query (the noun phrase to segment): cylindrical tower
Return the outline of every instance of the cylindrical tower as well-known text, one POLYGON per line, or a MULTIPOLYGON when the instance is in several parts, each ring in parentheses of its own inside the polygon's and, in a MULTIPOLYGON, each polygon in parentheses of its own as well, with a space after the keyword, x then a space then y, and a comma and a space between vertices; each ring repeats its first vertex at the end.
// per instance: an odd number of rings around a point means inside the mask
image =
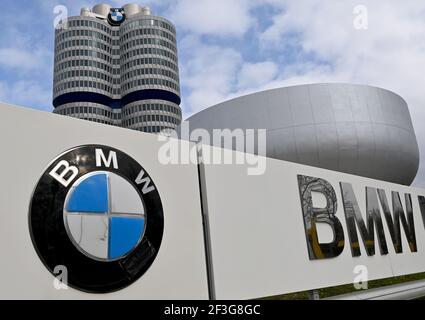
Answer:
POLYGON ((121 42, 121 93, 124 106, 123 122, 124 126, 148 132, 156 133, 164 129, 174 129, 181 120, 179 75, 175 28, 170 22, 162 18, 141 13, 131 17, 123 23, 120 30, 121 42))
POLYGON ((98 4, 91 10, 84 8, 79 16, 69 18, 67 25, 55 31, 55 51, 53 103, 56 113, 93 121, 154 133, 167 129, 173 129, 181 123, 179 75, 175 28, 170 22, 163 18, 150 15, 150 9, 134 4, 128 4, 121 8, 114 8, 106 4, 98 4))
POLYGON ((106 22, 89 16, 69 17, 66 28, 56 30, 55 37, 55 51, 53 101, 56 113, 67 115, 103 123, 111 123, 109 117, 112 110, 108 102, 112 99, 112 67, 113 63, 111 45, 111 30, 106 22))

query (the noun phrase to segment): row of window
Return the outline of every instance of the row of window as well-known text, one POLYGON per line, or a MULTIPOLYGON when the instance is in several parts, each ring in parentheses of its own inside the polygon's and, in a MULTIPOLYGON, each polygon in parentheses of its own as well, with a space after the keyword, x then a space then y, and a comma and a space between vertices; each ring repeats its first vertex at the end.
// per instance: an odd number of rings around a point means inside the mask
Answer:
MULTIPOLYGON (((61 83, 57 84, 54 89, 54 95, 60 92, 68 89, 79 88, 84 91, 89 88, 101 90, 107 92, 111 94, 119 94, 119 90, 115 88, 114 91, 110 84, 106 84, 95 81, 87 80, 74 80, 61 83)), ((177 92, 180 92, 180 87, 173 82, 165 79, 151 78, 145 78, 132 81, 126 84, 121 86, 121 91, 124 92, 128 91, 136 87, 145 86, 162 86, 173 89, 177 92)))
POLYGON ((112 121, 102 119, 94 118, 88 118, 82 117, 82 118, 77 115, 71 115, 71 117, 74 117, 82 120, 86 120, 88 121, 100 123, 110 125, 114 125, 110 122, 112 121))
MULTIPOLYGON (((175 114, 179 118, 181 114, 180 108, 165 104, 157 104, 147 104, 137 105, 129 107, 122 109, 122 112, 114 112, 101 108, 90 106, 77 106, 65 107, 60 109, 56 109, 55 112, 59 114, 65 115, 78 114, 92 114, 107 117, 112 119, 117 120, 135 113, 139 111, 163 111, 175 114)), ((146 119, 154 119, 150 117, 146 119)), ((158 121, 164 121, 162 120, 155 120, 158 121)))
MULTIPOLYGON (((177 48, 174 44, 162 39, 154 38, 140 38, 134 39, 121 46, 122 50, 128 50, 137 46, 148 45, 154 45, 161 46, 170 50, 175 53, 177 52, 177 48)), ((89 46, 89 42, 90 40, 93 44, 100 43, 99 40, 89 39, 68 39, 67 41, 61 42, 56 42, 56 52, 63 50, 70 47, 75 47, 83 44, 89 46)), ((112 44, 108 42, 106 45, 102 43, 102 48, 108 47, 105 51, 110 52, 109 46, 119 46, 119 44, 112 44)), ((119 53, 116 48, 112 54, 117 56, 119 53)))
POLYGON ((121 90, 124 92, 128 91, 136 87, 145 86, 165 86, 165 87, 173 89, 177 92, 181 91, 180 90, 179 86, 173 82, 165 79, 153 78, 148 78, 144 79, 140 79, 132 81, 129 82, 121 86, 121 90))
POLYGON ((172 130, 176 129, 174 127, 160 126, 150 126, 146 127, 138 128, 137 130, 148 133, 159 133, 164 130, 172 130))
POLYGON ((64 52, 61 54, 57 56, 57 62, 58 62, 64 59, 72 57, 86 57, 97 58, 105 61, 111 64, 114 63, 119 64, 119 59, 112 59, 112 55, 107 55, 103 53, 97 51, 91 50, 75 49, 77 50, 71 50, 64 52))
POLYGON ((180 120, 168 115, 161 115, 155 114, 157 115, 145 115, 131 118, 127 120, 122 120, 122 124, 127 127, 138 123, 155 122, 164 122, 171 123, 175 125, 179 125, 180 124, 180 120))
POLYGON ((56 94, 64 90, 76 88, 82 88, 82 90, 87 91, 88 88, 90 88, 104 91, 109 93, 112 94, 112 88, 110 85, 94 81, 86 80, 82 80, 78 81, 70 81, 56 85, 54 89, 54 94, 56 94))
POLYGON ((146 35, 153 35, 163 37, 171 41, 172 42, 176 42, 176 39, 173 34, 163 31, 159 29, 143 28, 138 28, 140 29, 135 29, 129 32, 122 35, 120 39, 123 41, 136 37, 146 35))
POLYGON ((151 75, 162 76, 167 77, 177 82, 179 82, 179 78, 176 73, 173 72, 169 70, 160 68, 143 68, 135 70, 134 70, 127 73, 120 79, 123 83, 128 80, 147 75, 151 75))
POLYGON ((162 49, 153 47, 148 47, 144 48, 141 48, 135 49, 124 54, 120 56, 124 61, 131 58, 131 57, 143 55, 159 55, 164 56, 176 62, 177 62, 177 58, 174 54, 167 50, 162 49))
POLYGON ((76 29, 78 30, 73 29, 75 30, 69 30, 62 33, 57 36, 56 43, 58 44, 64 41, 69 41, 70 36, 71 37, 89 37, 93 39, 96 39, 101 40, 109 44, 111 43, 111 37, 107 36, 102 33, 95 31, 84 29, 80 30, 76 29))
POLYGON ((112 78, 112 77, 100 72, 91 70, 70 70, 72 71, 63 72, 58 74, 55 79, 55 83, 66 79, 77 77, 84 77, 95 78, 109 82, 115 84, 117 81, 119 85, 119 79, 112 78))
POLYGON ((91 28, 95 28, 101 30, 106 33, 114 35, 113 34, 113 32, 109 26, 98 22, 96 21, 89 20, 85 20, 79 19, 81 20, 68 20, 68 28, 81 27, 91 28))
POLYGON ((123 26, 121 28, 121 32, 125 33, 126 32, 131 29, 134 29, 140 27, 147 26, 151 26, 160 27, 168 30, 172 33, 176 33, 174 27, 170 24, 160 20, 150 19, 139 19, 141 20, 132 21, 127 23, 123 26))
MULTIPOLYGON (((82 37, 82 36, 94 38, 102 40, 108 43, 111 43, 112 38, 100 32, 92 30, 86 29, 64 29, 67 30, 57 35, 56 40, 58 44, 63 41, 72 37, 82 37)), ((162 37, 174 43, 176 42, 176 38, 173 34, 159 29, 149 28, 139 28, 122 35, 119 40, 123 42, 135 37, 142 36, 153 35, 158 37, 162 37)), ((106 32, 110 35, 111 35, 111 32, 106 32)))
MULTIPOLYGON (((126 127, 141 123, 154 122, 159 122, 172 124, 176 126, 180 124, 180 120, 175 118, 171 116, 163 115, 144 115, 146 116, 141 116, 122 121, 122 126, 126 127)), ((80 113, 79 112, 75 113, 71 111, 71 108, 55 111, 56 114, 70 116, 78 118, 102 123, 110 124, 112 123, 111 118, 107 119, 104 119, 97 117, 98 113, 92 113, 88 112, 80 113)), ((93 108, 100 111, 106 111, 102 109, 93 108)), ((83 107, 86 109, 92 107, 83 107)), ((114 116, 119 114, 113 113, 114 116)))
MULTIPOLYGON (((112 55, 120 55, 120 49, 111 49, 111 47, 100 42, 93 40, 82 39, 72 40, 73 41, 65 42, 60 48, 58 47, 56 51, 58 53, 64 49, 75 47, 88 47, 91 49, 96 48, 104 51, 112 55)), ((121 58, 128 59, 137 55, 161 55, 173 60, 173 61, 177 61, 176 55, 169 51, 159 48, 152 47, 148 48, 139 48, 126 53, 121 58)), ((86 51, 81 54, 81 50, 76 49, 76 50, 62 52, 56 56, 58 60, 62 60, 66 58, 71 56, 82 55, 90 55, 86 51)))
POLYGON ((124 74, 129 68, 142 65, 149 65, 147 64, 154 65, 159 65, 170 68, 171 69, 178 73, 178 68, 176 64, 170 61, 160 58, 155 58, 149 57, 151 58, 140 58, 127 62, 122 65, 121 66, 121 70, 124 74))
MULTIPOLYGON (((81 39, 77 39, 70 41, 64 42, 61 46, 57 46, 56 50, 57 54, 58 52, 64 49, 67 49, 71 47, 83 47, 96 48, 104 51, 112 55, 113 51, 110 45, 106 45, 103 43, 95 40, 81 39)), ((118 52, 118 56, 119 54, 119 50, 117 50, 118 52)), ((114 52, 116 51, 115 49, 114 52)))
POLYGON ((105 72, 106 72, 114 74, 117 74, 113 72, 114 67, 113 69, 110 65, 97 61, 93 60, 84 60, 79 59, 75 60, 71 60, 62 62, 57 64, 55 68, 55 72, 60 72, 60 71, 68 68, 83 67, 92 67, 103 70, 105 72))
MULTIPOLYGON (((96 20, 90 20, 90 18, 84 19, 78 18, 76 19, 69 19, 67 22, 67 27, 70 28, 80 27, 91 28, 95 28, 112 35, 118 35, 119 31, 118 30, 114 30, 108 25, 101 23, 96 20)), ((131 21, 126 24, 121 28, 121 32, 126 32, 131 29, 146 26, 152 26, 164 28, 172 33, 175 33, 175 29, 172 25, 161 20, 151 19, 139 19, 141 20, 131 21)))
MULTIPOLYGON (((86 57, 88 56, 93 58, 97 58, 105 61, 111 64, 118 66, 121 60, 117 59, 112 59, 111 56, 108 56, 100 52, 88 50, 78 49, 75 50, 72 50, 65 52, 58 56, 56 61, 57 63, 64 59, 68 58, 79 57, 86 57)), ((165 75, 177 80, 177 76, 173 73, 169 71, 168 70, 168 74, 162 74, 165 75), (168 75, 171 74, 173 75, 168 75)), ((149 48, 144 48, 147 49, 149 48)), ((78 59, 81 60, 83 59, 78 59)), ((158 73, 153 73, 156 74, 158 73)))
POLYGON ((137 38, 139 39, 134 39, 124 44, 121 44, 121 48, 125 50, 129 50, 137 46, 148 45, 154 45, 161 46, 167 48, 175 53, 177 53, 177 49, 175 45, 176 44, 171 43, 168 41, 162 39, 154 38, 137 38))
MULTIPOLYGON (((93 67, 104 70, 109 73, 119 74, 117 71, 113 72, 112 66, 98 61, 92 60, 78 59, 71 60, 62 62, 58 62, 55 68, 55 72, 58 72, 67 68, 84 67, 93 67)), ((178 73, 178 68, 176 64, 167 60, 159 58, 140 58, 126 63, 121 67, 124 72, 131 67, 141 65, 154 64, 163 66, 171 69, 178 73)), ((115 62, 115 58, 111 60, 115 62)))
POLYGON ((172 106, 167 104, 153 103, 147 103, 145 104, 134 105, 132 106, 123 108, 122 113, 124 117, 128 116, 137 112, 148 111, 163 111, 167 112, 172 113, 178 116, 181 116, 181 112, 180 108, 172 106))
POLYGON ((135 49, 126 53, 122 55, 121 56, 121 61, 124 62, 127 60, 137 56, 148 55, 156 55, 166 57, 171 60, 177 63, 177 56, 173 53, 167 50, 162 49, 158 48, 152 48, 146 47, 148 48, 143 48, 135 49))
POLYGON ((121 117, 121 113, 114 113, 108 110, 107 110, 100 108, 88 106, 76 106, 74 107, 68 107, 58 110, 54 111, 58 114, 64 115, 81 114, 88 114, 102 116, 106 117, 110 119, 112 118, 115 119, 120 119, 121 117))

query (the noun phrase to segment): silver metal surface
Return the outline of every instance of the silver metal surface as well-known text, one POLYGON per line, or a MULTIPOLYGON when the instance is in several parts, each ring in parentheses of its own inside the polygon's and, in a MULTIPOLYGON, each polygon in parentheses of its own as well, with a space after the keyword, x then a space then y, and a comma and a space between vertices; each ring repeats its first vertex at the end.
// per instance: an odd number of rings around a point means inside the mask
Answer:
POLYGON ((359 206, 351 184, 347 183, 340 183, 342 196, 344 203, 344 209, 352 253, 353 257, 357 257, 361 255, 359 242, 356 225, 358 226, 358 229, 368 256, 372 256, 375 255, 375 223, 376 225, 376 232, 378 236, 378 240, 381 254, 388 254, 388 250, 377 198, 376 191, 374 188, 366 187, 366 199, 367 205, 366 223, 363 219, 362 213, 359 206))
POLYGON ((391 214, 384 190, 378 189, 378 194, 380 198, 381 204, 387 223, 388 228, 390 232, 394 247, 396 253, 403 253, 401 235, 400 219, 407 238, 409 246, 411 252, 417 252, 416 238, 415 233, 412 205, 411 194, 405 194, 406 214, 405 216, 404 212, 398 192, 391 192, 392 196, 393 214, 391 214))
POLYGON ((218 104, 200 112, 189 118, 190 132, 201 127, 211 132, 215 129, 267 129, 267 157, 279 159, 352 174, 407 185, 411 184, 417 173, 419 162, 419 150, 407 104, 399 95, 384 89, 363 85, 341 84, 311 84, 270 90, 248 95, 218 104))
POLYGON ((337 211, 337 198, 334 189, 329 183, 323 179, 298 175, 298 182, 306 236, 309 255, 310 260, 333 258, 341 254, 344 248, 344 234, 341 223, 335 215, 337 211), (329 225, 333 229, 334 240, 329 243, 320 243, 316 226, 317 223, 324 223, 329 225), (326 206, 322 208, 318 208, 314 207, 312 199, 312 192, 317 192, 323 194, 326 199, 326 206))

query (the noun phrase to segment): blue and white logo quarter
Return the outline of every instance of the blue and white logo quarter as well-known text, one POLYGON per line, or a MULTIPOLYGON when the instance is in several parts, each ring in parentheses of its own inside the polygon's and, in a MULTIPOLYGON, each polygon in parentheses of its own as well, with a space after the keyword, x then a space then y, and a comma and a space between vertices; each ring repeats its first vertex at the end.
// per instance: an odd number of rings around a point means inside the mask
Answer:
POLYGON ((115 11, 111 13, 111 18, 113 21, 118 23, 122 21, 124 18, 123 14, 119 11, 115 11))
POLYGON ((126 17, 125 14, 125 12, 123 8, 114 8, 112 9, 111 9, 109 14, 108 16, 108 20, 110 24, 114 26, 118 26, 124 22, 126 17))
POLYGON ((164 218, 161 198, 154 182, 151 177, 137 161, 122 151, 107 146, 87 145, 71 149, 52 161, 40 179, 33 194, 29 215, 31 237, 37 253, 49 271, 53 274, 57 265, 65 265, 68 271, 68 283, 71 287, 88 292, 105 293, 123 289, 141 277, 153 264, 160 249, 164 228, 164 218))
POLYGON ((64 219, 68 234, 78 248, 85 254, 94 259, 98 259, 102 261, 110 261, 122 258, 132 251, 140 242, 143 236, 145 228, 145 210, 143 200, 139 195, 137 191, 128 181, 116 174, 108 172, 95 172, 82 177, 75 183, 68 194, 64 211, 64 219))

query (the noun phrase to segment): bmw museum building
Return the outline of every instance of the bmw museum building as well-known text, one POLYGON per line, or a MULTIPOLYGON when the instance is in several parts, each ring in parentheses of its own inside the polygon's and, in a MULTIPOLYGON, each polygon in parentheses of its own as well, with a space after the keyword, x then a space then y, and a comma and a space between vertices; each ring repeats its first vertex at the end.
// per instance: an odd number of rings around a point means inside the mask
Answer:
POLYGON ((189 134, 200 130, 209 133, 216 129, 266 129, 267 149, 262 157, 185 137, 181 114, 173 26, 164 19, 152 16, 148 9, 129 4, 117 9, 101 4, 91 10, 83 8, 81 19, 70 18, 71 34, 56 36, 58 50, 55 61, 55 110, 53 114, 0 104, 0 180, 0 249, 2 256, 0 267, 0 299, 195 299, 204 300, 253 299, 354 283, 353 271, 360 266, 367 270, 367 281, 425 272, 425 191, 410 186, 418 170, 419 151, 407 104, 399 95, 383 89, 351 84, 317 84, 275 89, 238 98, 207 109, 189 118, 189 134), (112 53, 108 59, 116 60, 120 50, 135 45, 131 70, 119 65, 104 69, 102 60, 91 54, 90 62, 80 64, 67 50, 85 37, 66 44, 67 38, 80 36, 85 28, 98 28, 99 41, 91 43, 96 46, 105 41, 105 46, 89 50, 112 53), (249 174, 252 162, 205 162, 207 154, 232 158, 251 158, 264 164, 261 174, 249 174), (163 158, 171 144, 177 148, 180 161, 164 163, 163 158), (166 136, 151 134, 175 128, 180 135, 166 136), (91 79, 76 83, 81 71, 86 72, 91 79), (154 82, 150 72, 156 68, 159 73, 154 82), (156 63, 145 70, 142 61, 156 63), (125 28, 133 23, 137 31, 125 28))

